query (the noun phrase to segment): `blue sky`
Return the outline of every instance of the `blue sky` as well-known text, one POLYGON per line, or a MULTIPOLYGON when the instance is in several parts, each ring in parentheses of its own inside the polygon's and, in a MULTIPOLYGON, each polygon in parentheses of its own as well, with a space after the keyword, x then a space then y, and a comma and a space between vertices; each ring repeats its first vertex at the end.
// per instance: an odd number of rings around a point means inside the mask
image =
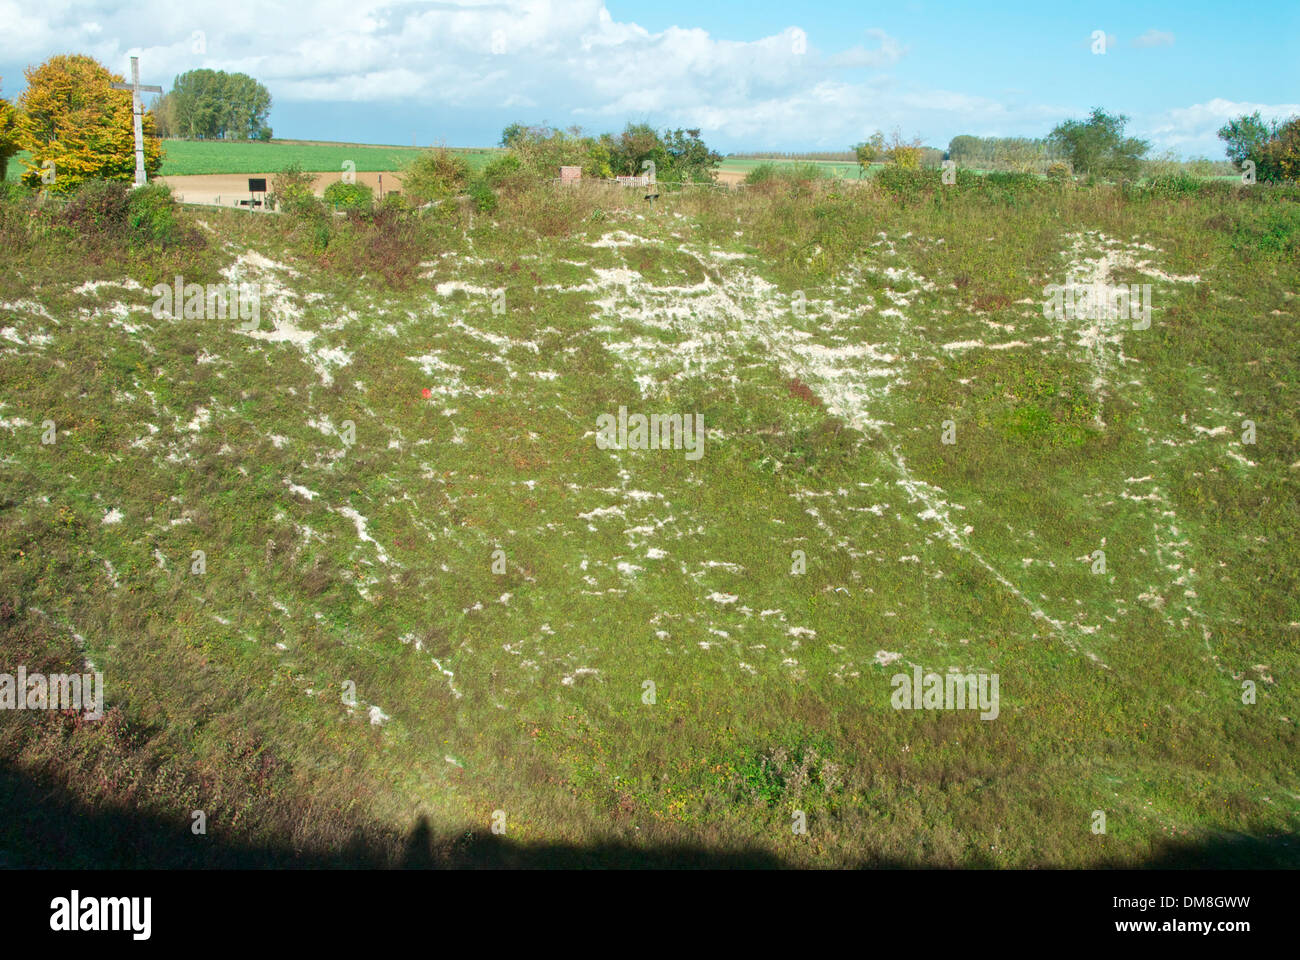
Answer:
POLYGON ((1222 156, 1214 132, 1228 117, 1255 110, 1280 117, 1300 112, 1300 2, 1060 3, 819 2, 803 6, 766 1, 697 3, 629 0, 461 0, 382 2, 375 0, 202 0, 179 7, 169 0, 137 0, 133 4, 54 0, 40 6, 0 0, 0 93, 9 97, 20 91, 22 68, 59 52, 85 52, 121 72, 131 52, 141 55, 145 80, 169 85, 175 74, 197 67, 246 71, 268 85, 275 103, 270 119, 277 136, 393 143, 491 144, 509 121, 579 124, 592 132, 620 128, 628 119, 703 129, 706 141, 723 151, 844 149, 880 127, 942 147, 956 134, 1040 136, 1061 120, 1099 106, 1131 116, 1131 131, 1181 155, 1222 156), (1094 30, 1106 34, 1105 54, 1092 52, 1094 30))

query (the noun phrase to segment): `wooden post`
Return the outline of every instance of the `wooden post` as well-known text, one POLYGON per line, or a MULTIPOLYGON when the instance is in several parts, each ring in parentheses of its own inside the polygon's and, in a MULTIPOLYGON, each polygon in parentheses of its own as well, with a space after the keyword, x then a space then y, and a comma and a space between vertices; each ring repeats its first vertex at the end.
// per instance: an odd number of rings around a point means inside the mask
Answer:
POLYGON ((131 56, 132 83, 112 83, 110 88, 120 90, 129 90, 132 94, 135 159, 135 185, 138 187, 147 184, 147 177, 145 169, 142 123, 143 107, 140 97, 141 91, 163 93, 161 86, 153 85, 140 85, 139 77, 138 57, 131 56))

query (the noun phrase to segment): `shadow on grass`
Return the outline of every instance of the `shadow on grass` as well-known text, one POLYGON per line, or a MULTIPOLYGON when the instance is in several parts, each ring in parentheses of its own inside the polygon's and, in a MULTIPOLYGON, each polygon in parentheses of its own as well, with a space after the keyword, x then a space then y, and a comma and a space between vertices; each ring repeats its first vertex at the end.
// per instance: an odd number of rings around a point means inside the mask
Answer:
MULTIPOLYGON (((690 844, 647 846, 609 842, 585 845, 521 843, 478 827, 451 834, 435 832, 423 816, 403 838, 366 836, 358 832, 331 850, 296 850, 286 845, 234 842, 221 838, 218 829, 202 837, 191 833, 189 819, 165 819, 127 809, 94 809, 68 796, 67 790, 6 765, 0 765, 0 868, 17 869, 372 869, 383 868, 430 869, 451 868, 776 869, 791 865, 764 850, 722 851, 690 844)), ((1218 869, 1295 868, 1300 865, 1300 838, 1290 834, 1263 838, 1245 836, 1198 843, 1170 843, 1141 867, 1156 869, 1218 869)), ((866 869, 925 868, 922 862, 882 861, 859 864, 866 869)), ((1115 863, 1098 867, 1131 868, 1135 864, 1115 863)))
POLYGON ((295 850, 286 845, 246 843, 224 839, 210 819, 206 836, 193 835, 188 817, 164 818, 119 807, 95 809, 70 797, 66 789, 0 763, 0 869, 249 869, 270 868, 365 869, 388 868, 428 869, 451 868, 779 868, 786 864, 764 851, 721 852, 694 845, 643 847, 634 844, 604 843, 590 845, 528 844, 492 834, 481 826, 450 833, 435 832, 423 816, 404 837, 355 834, 331 850, 295 850))

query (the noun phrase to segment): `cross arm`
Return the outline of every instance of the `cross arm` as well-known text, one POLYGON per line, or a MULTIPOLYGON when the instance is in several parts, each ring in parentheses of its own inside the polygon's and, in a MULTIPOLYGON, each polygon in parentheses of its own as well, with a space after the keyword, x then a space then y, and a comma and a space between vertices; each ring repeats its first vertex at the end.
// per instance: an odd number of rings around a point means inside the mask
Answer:
POLYGON ((138 86, 128 83, 124 83, 112 82, 110 88, 118 90, 163 93, 163 88, 158 85, 149 85, 141 84, 138 86))

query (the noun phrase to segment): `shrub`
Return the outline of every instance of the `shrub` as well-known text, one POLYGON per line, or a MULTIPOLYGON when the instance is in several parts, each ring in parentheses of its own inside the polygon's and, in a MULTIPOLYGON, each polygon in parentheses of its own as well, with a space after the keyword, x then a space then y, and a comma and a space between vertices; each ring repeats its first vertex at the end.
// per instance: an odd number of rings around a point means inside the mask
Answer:
POLYGON ((1145 186, 1144 192, 1148 195, 1154 197, 1174 199, 1195 196, 1200 193, 1204 184, 1202 179, 1184 172, 1154 176, 1145 186))
POLYGON ((917 147, 903 145, 892 150, 894 163, 900 168, 909 169, 918 169, 921 165, 922 150, 917 147))
POLYGON ((833 796, 843 788, 844 780, 841 765, 830 760, 828 745, 818 742, 800 741, 790 745, 781 744, 763 749, 752 749, 737 763, 728 765, 733 771, 729 784, 737 797, 743 802, 770 808, 782 804, 811 809, 824 807, 833 796))
POLYGON ((494 212, 497 206, 497 197, 492 188, 483 177, 472 180, 468 191, 475 209, 480 212, 489 213, 494 212))
POLYGON ((301 164, 295 161, 287 166, 272 178, 271 189, 267 199, 271 207, 291 213, 300 212, 313 205, 315 200, 313 191, 314 175, 303 171, 301 164))
POLYGON ((117 239, 125 236, 128 219, 129 199, 128 185, 120 181, 91 180, 82 182, 57 217, 56 222, 70 227, 80 236, 98 235, 117 239))
POLYGON ((1266 146, 1260 166, 1265 169, 1268 175, 1267 179, 1280 182, 1300 182, 1300 117, 1293 117, 1287 122, 1277 127, 1273 138, 1266 146))
POLYGON ((1071 178, 1072 172, 1069 164, 1064 161, 1059 160, 1051 162, 1046 171, 1046 174, 1049 179, 1055 181, 1063 181, 1071 178))
POLYGON ((1133 178, 1139 173, 1142 159, 1150 149, 1147 141, 1123 136, 1128 119, 1125 115, 1109 115, 1100 108, 1094 108, 1086 121, 1067 120, 1054 128, 1047 140, 1049 148, 1070 161, 1073 168, 1090 176, 1114 179, 1133 178))
MULTIPOLYGON (((1292 202, 1284 205, 1268 205, 1258 212, 1240 218, 1234 225, 1231 242, 1235 250, 1268 259, 1293 260, 1300 256, 1300 208, 1292 202)), ((1264 192, 1253 188, 1247 194, 1253 196, 1264 192)))
POLYGON ((1046 188, 1047 181, 1031 173, 995 171, 982 175, 977 175, 974 185, 981 195, 996 202, 1014 207, 1023 200, 1031 199, 1046 188))
POLYGON ((483 177, 487 184, 493 187, 500 187, 514 181, 520 173, 522 165, 518 157, 508 152, 495 158, 487 164, 483 171, 483 177))
POLYGON ((370 187, 363 184, 338 181, 329 185, 324 192, 323 198, 326 203, 336 209, 369 209, 373 204, 373 192, 370 187))
POLYGON ((620 134, 605 133, 597 137, 585 135, 580 127, 574 126, 562 130, 546 125, 527 126, 512 123, 503 133, 502 143, 518 161, 520 172, 533 179, 554 179, 561 166, 580 166, 586 178, 607 179, 617 175, 638 175, 646 171, 648 162, 654 163, 657 181, 666 185, 678 182, 712 182, 714 170, 721 161, 721 155, 709 149, 701 139, 699 129, 657 130, 646 123, 628 123, 620 134))
POLYGON ((854 146, 855 157, 859 166, 860 177, 865 177, 867 171, 873 162, 883 161, 886 157, 887 147, 883 133, 877 129, 871 138, 854 146))
POLYGON ((906 202, 916 200, 931 193, 942 185, 940 171, 904 167, 893 163, 881 169, 874 181, 880 187, 900 200, 906 202))
POLYGON ((422 153, 406 168, 403 178, 403 186, 406 193, 419 202, 429 202, 448 198, 457 194, 465 187, 469 179, 469 165, 463 157, 444 148, 435 148, 422 153))
POLYGON ((154 183, 131 190, 128 199, 128 218, 130 226, 137 237, 147 242, 165 246, 176 244, 184 238, 178 214, 178 207, 173 198, 169 187, 163 184, 154 183))
POLYGON ((124 242, 134 246, 172 247, 181 245, 199 247, 204 245, 203 237, 194 229, 183 225, 179 208, 166 185, 156 183, 133 189, 121 181, 82 181, 65 205, 52 217, 52 222, 67 229, 80 243, 98 246, 108 241, 119 247, 124 242))
POLYGON ((1267 124, 1261 119, 1260 111, 1231 120, 1217 131, 1217 136, 1226 143, 1225 153, 1237 169, 1241 169, 1245 161, 1249 159, 1259 165, 1262 151, 1276 131, 1276 124, 1267 124))
POLYGON ((20 181, 0 181, 0 202, 12 202, 27 198, 31 196, 33 192, 20 181))
POLYGON ((436 228, 425 219, 394 207, 381 204, 368 210, 350 209, 345 220, 329 216, 315 228, 311 237, 314 250, 332 270, 350 276, 378 276, 393 287, 405 287, 419 276, 419 263, 428 253, 436 228))

